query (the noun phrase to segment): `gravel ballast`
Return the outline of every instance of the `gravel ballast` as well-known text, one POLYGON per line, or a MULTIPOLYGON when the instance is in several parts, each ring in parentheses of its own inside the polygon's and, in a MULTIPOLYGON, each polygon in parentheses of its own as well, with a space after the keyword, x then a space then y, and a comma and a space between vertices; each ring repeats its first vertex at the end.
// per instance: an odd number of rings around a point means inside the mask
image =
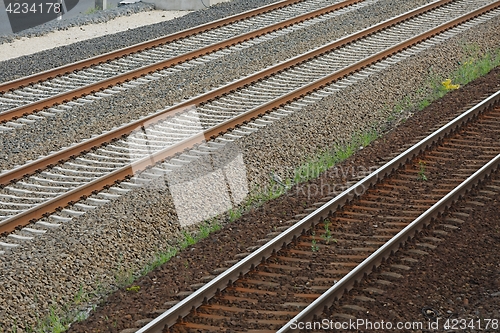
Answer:
POLYGON ((42 51, 72 44, 79 41, 83 41, 121 32, 134 28, 166 21, 189 14, 192 11, 169 11, 154 10, 150 11, 135 13, 128 16, 120 16, 105 22, 88 25, 83 27, 79 26, 69 27, 63 30, 57 30, 42 36, 23 38, 4 44, 0 44, 0 62, 24 56, 35 54, 42 51))
MULTIPOLYGON (((16 321, 20 327, 24 323, 34 324, 36 315, 42 318, 47 315, 51 304, 70 304, 80 287, 89 292, 100 286, 106 288, 115 284, 119 272, 135 271, 151 258, 154 252, 164 249, 180 231, 173 209, 172 200, 167 189, 149 189, 145 188, 128 194, 99 209, 87 214, 60 228, 31 242, 1 258, 2 280, 0 284, 0 304, 8 304, 0 315, 6 319, 5 326, 9 327, 16 321)), ((244 138, 236 143, 243 154, 250 188, 254 185, 266 185, 269 179, 268 172, 274 170, 283 175, 290 175, 292 169, 300 164, 306 156, 331 146, 335 142, 347 141, 354 133, 384 122, 391 112, 386 106, 394 104, 406 96, 416 102, 415 94, 410 93, 422 87, 431 68, 434 75, 445 77, 455 69, 464 54, 464 45, 477 43, 479 50, 496 49, 500 44, 500 37, 495 33, 500 27, 500 20, 496 18, 449 40, 439 46, 422 52, 399 63, 387 70, 372 76, 299 112, 244 138)))
POLYGON ((280 62, 351 33, 430 2, 426 0, 407 1, 403 3, 393 0, 383 0, 342 15, 342 20, 332 19, 315 25, 313 29, 302 29, 226 56, 222 57, 203 65, 199 65, 160 79, 151 84, 143 85, 83 106, 75 106, 63 113, 8 132, 0 133, 0 148, 4 153, 0 158, 0 169, 8 169, 14 166, 58 150, 71 144, 89 138, 91 134, 97 134, 179 102, 185 98, 192 97, 280 62), (54 128, 61 129, 54 132, 54 128))
POLYGON ((63 30, 72 27, 106 22, 120 16, 128 16, 132 14, 137 13, 154 10, 154 5, 147 3, 135 3, 123 7, 119 7, 111 9, 98 11, 92 14, 85 14, 72 18, 59 21, 55 20, 49 22, 38 26, 15 33, 0 35, 0 44, 9 43, 17 39, 24 38, 28 38, 42 36, 54 31, 63 30))

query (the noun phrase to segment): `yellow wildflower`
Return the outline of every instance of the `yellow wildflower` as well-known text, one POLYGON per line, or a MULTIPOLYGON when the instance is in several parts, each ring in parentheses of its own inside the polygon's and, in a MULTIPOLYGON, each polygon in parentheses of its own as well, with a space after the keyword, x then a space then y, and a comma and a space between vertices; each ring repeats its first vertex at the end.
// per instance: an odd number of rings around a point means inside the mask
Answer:
POLYGON ((446 90, 454 90, 459 88, 461 86, 458 84, 453 84, 451 83, 451 79, 446 79, 446 80, 442 82, 442 84, 446 90))
POLYGON ((132 292, 138 292, 140 290, 140 286, 132 286, 128 288, 126 288, 127 291, 132 292))

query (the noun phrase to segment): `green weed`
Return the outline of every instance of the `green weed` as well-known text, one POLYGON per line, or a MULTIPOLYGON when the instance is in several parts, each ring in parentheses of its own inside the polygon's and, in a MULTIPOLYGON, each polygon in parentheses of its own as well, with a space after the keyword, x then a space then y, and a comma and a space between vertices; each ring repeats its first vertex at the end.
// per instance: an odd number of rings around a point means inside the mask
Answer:
POLYGON ((500 48, 483 54, 477 44, 463 45, 463 51, 466 55, 462 60, 458 62, 459 66, 456 70, 451 73, 448 78, 443 78, 433 74, 432 66, 430 69, 431 74, 429 78, 422 88, 418 89, 414 94, 421 100, 414 103, 407 97, 394 105, 392 114, 388 117, 388 121, 394 120, 403 109, 412 110, 422 110, 428 106, 434 101, 443 97, 449 92, 467 84, 476 79, 487 74, 494 68, 500 65, 500 48))
POLYGON ((54 306, 51 306, 49 310, 49 315, 47 319, 41 324, 41 328, 40 331, 44 332, 49 331, 53 333, 60 333, 65 331, 68 327, 69 322, 67 318, 63 318, 60 314, 60 310, 59 312, 54 306))
POLYGON ((425 169, 425 162, 420 160, 418 164, 419 164, 418 180, 425 181, 429 180, 425 174, 426 170, 425 169))
POLYGON ((77 293, 74 297, 74 304, 78 305, 87 300, 88 298, 83 289, 83 285, 80 285, 79 291, 77 293))
POLYGON ((350 141, 344 145, 336 145, 331 149, 325 151, 317 155, 317 157, 310 159, 295 170, 293 183, 297 184, 317 178, 322 173, 353 155, 361 147, 366 147, 373 141, 378 138, 378 134, 374 129, 361 134, 353 135, 350 141))
POLYGON ((324 227, 325 231, 324 235, 322 237, 326 244, 329 244, 332 240, 332 242, 337 243, 337 240, 333 238, 331 232, 329 228, 330 224, 330 220, 326 220, 322 223, 324 223, 324 227))
POLYGON ((210 234, 221 229, 223 227, 215 220, 210 223, 206 222, 200 225, 199 229, 198 238, 201 239, 207 238, 210 234))
POLYGON ((311 248, 312 252, 318 252, 319 250, 319 245, 318 247, 317 242, 315 238, 315 232, 313 231, 312 230, 311 235, 313 238, 313 240, 311 242, 311 248))
POLYGON ((233 208, 228 211, 229 217, 229 221, 232 222, 233 222, 242 216, 242 211, 240 209, 236 208, 233 208))
POLYGON ((185 231, 183 233, 184 239, 181 241, 180 246, 181 249, 184 249, 188 247, 197 243, 197 241, 194 236, 189 233, 185 231))
POLYGON ((422 110, 431 104, 432 103, 428 100, 426 99, 422 101, 419 104, 418 109, 421 110, 422 110))
POLYGON ((141 275, 145 275, 167 262, 178 253, 178 250, 174 248, 169 248, 167 251, 163 252, 157 253, 154 259, 142 269, 141 274, 141 275))
POLYGON ((115 273, 115 281, 117 286, 119 287, 123 287, 131 284, 135 279, 132 268, 125 269, 125 268, 121 266, 121 263, 118 263, 118 268, 115 273))
POLYGON ((494 68, 500 65, 500 48, 493 51, 482 54, 479 50, 479 45, 467 45, 463 47, 466 54, 470 55, 461 61, 459 66, 447 79, 436 77, 432 77, 427 85, 431 87, 431 91, 421 103, 420 101, 420 106, 423 106, 422 103, 427 104, 442 97, 452 90, 458 89, 461 86, 463 86, 478 78, 487 74, 494 68))

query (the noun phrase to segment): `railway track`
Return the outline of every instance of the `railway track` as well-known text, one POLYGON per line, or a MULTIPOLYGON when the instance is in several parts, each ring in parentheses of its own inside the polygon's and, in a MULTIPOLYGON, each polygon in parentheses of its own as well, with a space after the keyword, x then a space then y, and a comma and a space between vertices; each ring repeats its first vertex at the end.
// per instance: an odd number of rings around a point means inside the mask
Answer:
MULTIPOLYGON (((209 55, 218 51, 217 57, 226 54, 219 51, 232 47, 245 48, 257 44, 256 38, 274 33, 287 33, 286 27, 294 29, 315 24, 320 21, 330 18, 329 13, 366 1, 362 0, 331 1, 323 0, 288 0, 260 8, 144 43, 24 78, 0 84, 0 123, 7 123, 2 128, 6 130, 16 126, 8 121, 40 111, 39 116, 50 116, 58 111, 48 109, 58 104, 70 102, 70 106, 89 102, 89 99, 76 99, 89 95, 90 99, 106 96, 105 90, 114 87, 119 90, 154 81, 159 77, 177 72, 183 68, 190 68, 189 64, 175 68, 171 67, 196 59, 201 63, 217 58, 209 55)), ((23 121, 30 122, 37 118, 32 118, 23 121)))
MULTIPOLYGON (((498 170, 500 166, 500 92, 497 92, 391 160, 374 172, 334 198, 326 198, 318 204, 319 208, 299 221, 289 221, 284 231, 253 252, 239 254, 234 265, 218 276, 213 276, 211 281, 195 290, 170 309, 138 331, 142 333, 159 332, 217 331, 274 332, 298 331, 297 323, 310 322, 338 299, 427 225, 473 188, 498 170), (237 315, 238 321, 231 320, 237 315)), ((413 253, 424 253, 441 241, 437 232, 436 237, 427 237, 413 253)), ((387 272, 387 280, 397 273, 387 272)), ((444 228, 457 228, 443 223, 444 228)))
MULTIPOLYGON (((461 24, 457 29, 466 29, 469 20, 481 15, 478 20, 487 19, 488 15, 496 15, 497 1, 449 21, 451 15, 457 15, 456 10, 468 12, 470 1, 438 1, 350 36, 234 83, 158 113, 20 167, 0 174, 0 184, 4 185, 0 192, 0 233, 8 233, 41 219, 38 224, 43 227, 51 227, 71 219, 155 178, 168 173, 186 163, 207 154, 227 142, 238 138, 257 130, 268 123, 292 113, 306 104, 311 103, 339 89, 380 69, 376 66, 366 67, 461 24), (178 157, 165 163, 154 165, 174 156, 178 157), (114 186, 116 182, 123 182, 120 187, 114 186), (216 137, 217 141, 204 142, 216 137), (343 78, 357 71, 352 77, 343 78), (341 84, 333 84, 341 78, 341 84), (146 169, 140 176, 136 173, 146 169), (229 130, 233 132, 219 136, 229 130)), ((43 233, 43 230, 26 228, 21 232, 29 235, 9 234, 14 239, 30 239, 32 233, 43 233)), ((419 46, 424 48, 434 44, 429 41, 419 46)), ((5 247, 12 247, 16 244, 1 243, 5 247)), ((412 55, 408 49, 405 55, 412 55)))

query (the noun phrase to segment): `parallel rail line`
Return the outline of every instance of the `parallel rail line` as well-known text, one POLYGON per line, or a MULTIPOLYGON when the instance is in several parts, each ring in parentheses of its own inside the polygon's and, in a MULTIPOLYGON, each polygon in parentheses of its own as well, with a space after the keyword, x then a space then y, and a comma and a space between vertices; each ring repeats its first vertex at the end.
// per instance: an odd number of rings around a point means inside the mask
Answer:
MULTIPOLYGON (((12 200, 11 206, 4 202, 0 203, 0 233, 7 233, 49 214, 54 211, 112 185, 134 174, 170 157, 174 156, 203 142, 244 124, 279 107, 317 90, 343 77, 381 60, 408 47, 475 17, 488 12, 500 6, 500 2, 495 2, 397 44, 379 51, 353 64, 343 65, 340 70, 324 76, 310 70, 305 71, 310 80, 298 79, 299 84, 292 89, 278 90, 279 94, 257 99, 260 103, 246 99, 249 107, 238 110, 232 101, 232 108, 237 110, 229 112, 227 107, 217 110, 216 105, 230 91, 240 96, 237 103, 242 105, 241 98, 245 97, 253 82, 262 83, 264 78, 274 78, 277 74, 295 75, 291 66, 306 66, 316 60, 323 62, 328 53, 346 44, 353 46, 359 39, 362 43, 367 34, 374 39, 378 30, 387 29, 389 36, 399 36, 400 32, 397 23, 405 22, 410 25, 409 19, 416 15, 422 15, 436 8, 443 8, 441 15, 449 15, 447 4, 453 5, 454 1, 438 1, 368 29, 258 73, 252 76, 190 100, 179 105, 102 135, 40 160, 29 163, 19 168, 0 174, 0 183, 5 187, 0 194, 0 199, 12 200), (150 142, 144 143, 144 132, 129 137, 130 142, 120 143, 119 138, 144 127, 150 142), (49 166, 57 165, 60 161, 74 157, 74 161, 66 163, 63 168, 55 167, 48 171, 41 171, 49 166), (130 163, 123 157, 133 153, 143 156, 130 163), (117 142, 98 149, 102 154, 98 156, 90 151, 113 140, 117 142), (183 133, 174 140, 170 133, 172 126, 183 133), (16 183, 8 184, 36 172, 40 174, 16 183), (197 119, 195 123, 188 123, 193 117, 197 119), (178 118, 171 117, 182 112, 178 118), (206 109, 212 100, 211 109, 206 109), (82 160, 86 163, 75 163, 82 160)), ((385 46, 381 41, 375 40, 379 48, 385 46)), ((417 33, 423 28, 417 23, 417 33)), ((421 21, 427 21, 430 17, 422 17, 421 21)), ((366 42, 361 47, 367 49, 366 42)), ((385 42, 389 45, 394 42, 385 42)))
POLYGON ((168 331, 213 331, 223 328, 237 330, 281 333, 295 331, 296 322, 309 322, 328 308, 346 292, 422 229, 478 184, 500 168, 500 147, 498 139, 500 124, 500 90, 394 158, 374 172, 299 221, 295 221, 283 232, 188 296, 138 331, 140 333, 152 333, 168 331), (437 181, 447 183, 427 185, 425 180, 418 180, 418 165, 426 160, 429 173, 444 178, 437 181), (236 323, 230 319, 233 313, 239 313, 240 320, 236 323), (395 196, 406 193, 405 204, 395 196), (420 189, 420 193, 412 195, 412 188, 420 189), (443 172, 450 163, 451 172, 443 172), (461 163, 455 163, 451 157, 459 159, 461 163), (331 229, 325 228, 327 220, 331 229), (315 242, 322 239, 330 242, 315 242), (478 157, 471 161, 470 156, 478 157))
POLYGON ((71 64, 66 65, 40 73, 7 82, 0 85, 0 92, 2 93, 56 77, 60 75, 66 74, 86 68, 98 64, 106 62, 111 59, 115 59, 155 47, 210 30, 224 26, 238 21, 243 20, 287 6, 305 1, 306 0, 284 0, 272 4, 231 16, 166 36, 111 52, 94 57, 71 64))
MULTIPOLYGON (((266 26, 236 36, 232 30, 221 32, 220 36, 216 34, 217 30, 245 19, 258 17, 263 14, 289 7, 297 3, 302 4, 304 0, 288 0, 283 1, 188 30, 86 60, 0 85, 0 106, 0 123, 9 121, 63 103, 142 77, 147 77, 156 72, 212 53, 312 19, 361 2, 366 0, 346 0, 287 19, 282 20, 268 26, 265 19, 260 25, 266 26), (21 90, 15 95, 17 89, 45 81, 54 78, 45 86, 39 86, 21 90), (85 72, 78 72, 86 68, 90 68, 85 72), (175 42, 181 43, 178 45, 169 45, 175 42), (26 104, 26 99, 33 99, 26 104), (127 57, 136 54, 135 58, 127 57), (99 64, 104 65, 96 69, 99 64), (187 38, 196 38, 191 41, 187 38)), ((233 30, 238 31, 247 27, 243 26, 233 30)))
MULTIPOLYGON (((380 31, 414 16, 452 2, 454 0, 446 0, 435 2, 411 12, 407 13, 334 42, 256 73, 252 75, 178 104, 174 106, 125 125, 55 153, 6 172, 0 173, 0 186, 4 186, 27 175, 32 174, 51 165, 55 165, 105 143, 107 143, 130 133, 138 128, 146 127, 152 124, 172 117, 194 107, 198 107, 204 103, 225 95, 229 92, 234 92, 240 90, 253 83, 314 58, 380 31)), ((278 100, 270 107, 266 105, 261 109, 251 113, 249 119, 263 113, 262 109, 275 107, 285 103, 289 100, 313 90, 310 86, 303 89, 296 90, 292 98, 285 98, 278 100)), ((317 86, 333 81, 372 63, 368 60, 344 71, 337 72, 332 76, 324 78, 317 86)), ((205 134, 206 139, 215 136, 231 127, 226 126, 225 128, 218 128, 205 134)), ((389 54, 404 49, 404 47, 396 47, 385 53, 389 54)), ((383 59, 385 55, 381 55, 378 60, 383 59)))

